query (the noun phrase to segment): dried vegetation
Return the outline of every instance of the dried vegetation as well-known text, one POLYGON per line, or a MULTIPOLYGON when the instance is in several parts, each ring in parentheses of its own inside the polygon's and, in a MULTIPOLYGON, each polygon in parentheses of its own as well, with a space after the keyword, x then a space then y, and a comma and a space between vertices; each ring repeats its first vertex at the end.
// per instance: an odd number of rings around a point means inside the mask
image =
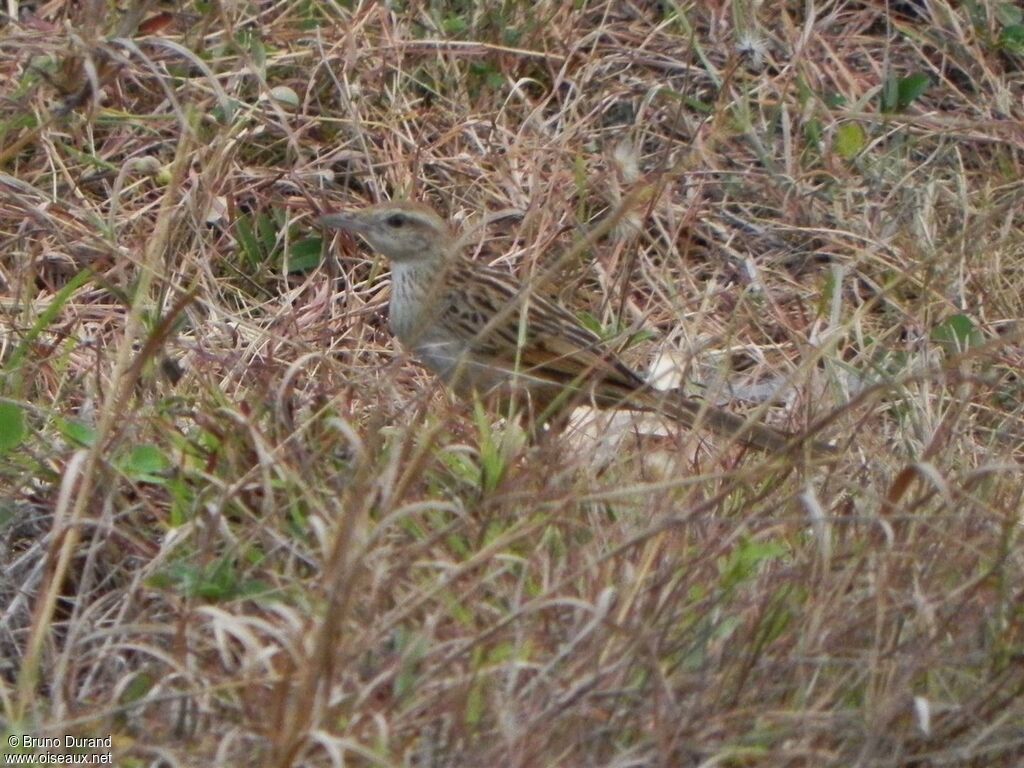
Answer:
POLYGON ((1014 4, 997 2, 360 2, 76 3, 52 0, 0 21, 0 706, 9 734, 113 736, 116 765, 1020 766, 1024 751, 1024 552, 1021 548, 1024 314, 1024 25, 1014 4), (830 465, 755 454, 700 435, 619 419, 530 445, 515 426, 454 401, 396 347, 386 331, 387 266, 351 240, 323 241, 314 213, 391 197, 426 199, 459 223, 476 258, 502 262, 528 280, 615 213, 622 221, 546 285, 643 368, 659 355, 713 398, 790 429, 819 429, 841 449, 830 465))

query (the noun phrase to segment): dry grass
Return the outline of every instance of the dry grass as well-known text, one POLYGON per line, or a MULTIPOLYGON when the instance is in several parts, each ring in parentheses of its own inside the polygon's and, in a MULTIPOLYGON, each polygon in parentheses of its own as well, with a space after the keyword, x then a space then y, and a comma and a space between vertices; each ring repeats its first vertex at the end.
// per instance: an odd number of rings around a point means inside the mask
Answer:
POLYGON ((1018 766, 1024 758, 1024 551, 1022 545, 1024 190, 1024 26, 1009 3, 871 3, 419 2, 351 5, 317 0, 132 5, 120 16, 103 3, 51 1, 4 22, 0 40, 0 537, 0 705, 9 734, 113 736, 116 765, 1018 766), (541 273, 616 210, 621 225, 561 268, 548 288, 609 336, 647 330, 625 353, 641 368, 662 353, 717 398, 792 430, 820 426, 842 449, 831 467, 759 455, 657 424, 661 436, 592 427, 530 445, 514 427, 453 401, 396 347, 385 329, 386 267, 351 241, 322 242, 312 210, 405 196, 428 200, 466 228, 469 249, 527 276, 541 273))

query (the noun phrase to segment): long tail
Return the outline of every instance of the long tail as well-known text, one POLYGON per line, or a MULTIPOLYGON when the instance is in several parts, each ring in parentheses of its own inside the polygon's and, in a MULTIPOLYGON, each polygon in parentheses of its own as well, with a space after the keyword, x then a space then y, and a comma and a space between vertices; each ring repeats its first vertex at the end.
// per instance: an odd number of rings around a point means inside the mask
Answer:
POLYGON ((836 455, 837 451, 833 446, 801 435, 784 431, 753 422, 741 416, 685 395, 678 391, 647 391, 640 402, 643 407, 663 414, 687 426, 699 425, 721 436, 731 438, 770 453, 777 453, 796 448, 797 444, 805 443, 813 455, 821 457, 836 455))

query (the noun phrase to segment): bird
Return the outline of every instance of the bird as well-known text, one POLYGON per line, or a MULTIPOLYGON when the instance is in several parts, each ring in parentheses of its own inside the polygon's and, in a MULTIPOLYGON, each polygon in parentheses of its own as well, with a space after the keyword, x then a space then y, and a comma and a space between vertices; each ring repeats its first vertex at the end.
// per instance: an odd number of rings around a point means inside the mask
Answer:
POLYGON ((763 425, 684 393, 681 389, 658 391, 621 359, 605 340, 583 325, 565 306, 518 281, 512 274, 465 257, 451 228, 432 208, 419 202, 398 200, 347 211, 329 212, 319 216, 320 227, 357 234, 390 262, 392 284, 389 306, 389 329, 421 364, 438 376, 463 398, 503 398, 525 393, 534 414, 547 418, 583 403, 601 408, 656 412, 689 428, 698 426, 767 452, 779 453, 805 442, 816 453, 833 454, 832 446, 763 425))

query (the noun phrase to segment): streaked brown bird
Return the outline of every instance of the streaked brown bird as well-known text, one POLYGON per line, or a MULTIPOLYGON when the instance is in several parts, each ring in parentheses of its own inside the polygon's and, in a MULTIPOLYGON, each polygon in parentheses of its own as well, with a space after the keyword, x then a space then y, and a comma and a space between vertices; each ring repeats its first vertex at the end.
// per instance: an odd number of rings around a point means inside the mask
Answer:
MULTIPOLYGON (((599 336, 582 326, 568 310, 517 282, 512 275, 472 261, 462 255, 448 224, 426 205, 410 202, 388 202, 359 210, 325 214, 319 220, 322 226, 356 233, 391 263, 392 285, 389 309, 391 330, 412 354, 462 396, 488 398, 494 395, 527 394, 534 413, 549 416, 564 405, 590 404, 602 409, 626 409, 658 412, 688 427, 699 426, 767 451, 777 452, 795 445, 798 436, 759 424, 675 390, 657 391, 622 361, 599 336)), ((813 442, 814 453, 831 453, 831 446, 813 442)))

